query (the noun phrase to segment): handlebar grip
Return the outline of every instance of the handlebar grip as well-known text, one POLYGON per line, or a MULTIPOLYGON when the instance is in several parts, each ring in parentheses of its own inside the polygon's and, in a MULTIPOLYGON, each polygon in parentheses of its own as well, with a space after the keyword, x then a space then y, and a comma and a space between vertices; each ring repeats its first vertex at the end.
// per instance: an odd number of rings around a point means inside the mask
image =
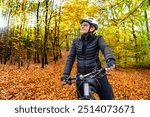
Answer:
POLYGON ((67 84, 71 85, 72 83, 72 79, 68 79, 68 80, 63 82, 62 86, 66 85, 67 84), (64 82, 65 82, 65 83, 64 84, 64 82))
POLYGON ((63 86, 67 84, 66 82, 64 83, 63 81, 62 86, 63 86))

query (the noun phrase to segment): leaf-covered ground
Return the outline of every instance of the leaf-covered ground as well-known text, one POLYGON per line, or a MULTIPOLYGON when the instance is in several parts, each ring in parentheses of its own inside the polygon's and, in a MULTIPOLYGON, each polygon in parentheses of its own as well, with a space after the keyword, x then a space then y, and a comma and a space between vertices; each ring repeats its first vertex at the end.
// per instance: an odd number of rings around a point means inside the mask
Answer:
MULTIPOLYGON (((70 99, 72 100, 76 99, 76 94, 75 85, 68 86, 68 85, 62 86, 64 87, 61 86, 60 77, 63 72, 63 69, 65 64, 66 58, 66 54, 63 55, 63 59, 60 59, 56 64, 52 62, 47 65, 46 65, 44 69, 40 68, 39 64, 31 64, 28 71, 25 66, 18 69, 16 65, 1 65, 0 63, 0 99, 3 100, 32 100, 44 100, 66 100, 70 99)), ((150 99, 150 70, 142 69, 118 69, 111 71, 111 76, 108 77, 111 84, 113 88, 115 94, 115 98, 119 100, 124 100, 128 99, 132 100, 143 99, 150 99)), ((72 75, 75 74, 76 70, 75 65, 72 71, 72 75)))

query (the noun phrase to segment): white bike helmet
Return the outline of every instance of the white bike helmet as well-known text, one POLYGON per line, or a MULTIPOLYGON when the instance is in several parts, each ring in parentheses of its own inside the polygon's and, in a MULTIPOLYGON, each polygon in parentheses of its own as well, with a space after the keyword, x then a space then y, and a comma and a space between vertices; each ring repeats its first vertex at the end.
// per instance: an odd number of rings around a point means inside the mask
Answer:
POLYGON ((81 19, 80 24, 84 23, 82 22, 87 22, 95 27, 96 31, 98 28, 98 23, 96 19, 91 17, 89 17, 81 19))

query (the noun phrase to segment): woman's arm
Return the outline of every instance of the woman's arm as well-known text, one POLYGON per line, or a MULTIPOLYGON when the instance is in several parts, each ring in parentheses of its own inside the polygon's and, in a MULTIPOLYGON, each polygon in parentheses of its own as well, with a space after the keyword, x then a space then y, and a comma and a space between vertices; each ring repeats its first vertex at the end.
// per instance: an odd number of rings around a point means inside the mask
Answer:
POLYGON ((75 40, 73 40, 72 46, 69 53, 68 58, 66 62, 66 64, 64 70, 64 74, 69 75, 70 75, 70 73, 72 69, 72 67, 74 63, 76 56, 76 51, 75 40))

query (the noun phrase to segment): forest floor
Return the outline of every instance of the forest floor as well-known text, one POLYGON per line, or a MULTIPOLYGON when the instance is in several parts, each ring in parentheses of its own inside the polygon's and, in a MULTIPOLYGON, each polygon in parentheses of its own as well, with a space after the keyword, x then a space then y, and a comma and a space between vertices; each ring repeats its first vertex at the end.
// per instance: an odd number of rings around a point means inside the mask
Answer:
MULTIPOLYGON (((47 65, 46 64, 44 69, 42 69, 40 64, 31 64, 28 70, 27 71, 26 67, 22 67, 18 70, 17 65, 8 65, 10 64, 4 65, 0 64, 0 99, 3 100, 76 100, 76 93, 75 86, 74 84, 70 86, 66 85, 62 87, 61 81, 60 80, 60 76, 62 75, 66 60, 67 56, 67 52, 63 52, 63 58, 58 60, 56 64, 52 62, 47 65)), ((119 68, 112 71, 111 72, 111 76, 108 76, 109 81, 113 88, 115 96, 115 99, 120 100, 135 100, 144 99, 142 100, 150 99, 150 70, 146 69, 128 69, 119 68)), ((74 66, 71 75, 75 75, 76 69, 75 64, 74 66)))

